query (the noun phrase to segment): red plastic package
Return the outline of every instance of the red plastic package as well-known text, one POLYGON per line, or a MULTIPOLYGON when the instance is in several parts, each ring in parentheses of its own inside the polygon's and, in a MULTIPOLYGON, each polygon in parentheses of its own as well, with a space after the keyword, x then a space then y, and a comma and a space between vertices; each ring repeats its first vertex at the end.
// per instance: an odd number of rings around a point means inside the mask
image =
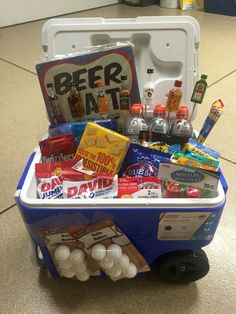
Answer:
POLYGON ((35 172, 38 183, 37 189, 38 195, 40 199, 52 199, 63 198, 63 173, 68 173, 66 174, 72 173, 76 171, 78 179, 82 180, 85 175, 73 169, 72 170, 73 165, 77 163, 77 160, 67 160, 69 161, 50 163, 41 163, 35 164, 35 172))
POLYGON ((46 139, 39 142, 39 144, 42 156, 42 163, 57 162, 69 160, 74 158, 75 150, 75 141, 73 136, 69 134, 67 135, 62 135, 46 139))
POLYGON ((161 188, 161 182, 158 178, 153 176, 154 177, 135 177, 119 178, 118 181, 118 198, 160 198, 162 197, 161 188))
POLYGON ((117 197, 118 189, 118 175, 100 173, 89 171, 83 170, 83 163, 80 159, 72 168, 73 171, 69 172, 63 172, 63 192, 64 198, 79 199, 105 198, 113 198, 117 197), (82 173, 84 176, 82 181, 78 175, 78 173, 82 173))
POLYGON ((73 159, 62 162, 50 163, 41 163, 35 164, 35 171, 38 182, 37 190, 39 198, 42 199, 70 198, 75 199, 104 198, 110 198, 117 197, 118 183, 118 176, 88 171, 83 171, 83 164, 82 160, 73 159))

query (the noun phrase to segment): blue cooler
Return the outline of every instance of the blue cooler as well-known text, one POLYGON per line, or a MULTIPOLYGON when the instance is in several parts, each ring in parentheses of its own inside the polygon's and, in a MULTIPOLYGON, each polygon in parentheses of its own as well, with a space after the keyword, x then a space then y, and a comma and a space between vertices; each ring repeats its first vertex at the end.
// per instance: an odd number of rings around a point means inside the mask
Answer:
POLYGON ((236 0, 205 0, 204 3, 205 12, 219 14, 225 15, 236 16, 236 0))
MULTIPOLYGON (((131 244, 133 255, 133 270, 136 256, 136 267, 141 259, 145 261, 147 267, 137 270, 141 273, 148 270, 156 269, 162 278, 176 282, 189 282, 197 280, 206 275, 209 269, 208 258, 201 248, 209 244, 212 240, 216 231, 226 200, 227 184, 222 174, 216 193, 213 198, 200 198, 196 199, 184 198, 138 198, 100 199, 39 199, 37 193, 37 181, 35 175, 35 164, 41 161, 40 149, 36 148, 30 157, 17 187, 15 198, 25 224, 33 243, 37 260, 45 265, 53 276, 74 277, 61 271, 62 264, 57 265, 52 247, 66 243, 73 246, 84 244, 85 252, 88 256, 93 245, 101 240, 119 244, 127 254, 126 247, 131 244), (69 231, 60 233, 60 238, 54 230, 67 230, 77 227, 77 243, 69 231), (86 234, 86 229, 99 225, 100 229, 86 234), (41 236, 46 229, 48 237, 41 236)), ((194 85, 198 77, 199 26, 196 20, 187 16, 158 17, 152 16, 133 19, 109 19, 97 18, 75 19, 57 19, 48 21, 43 28, 43 47, 47 47, 47 56, 54 59, 57 54, 68 54, 73 43, 80 44, 79 50, 94 43, 102 44, 118 41, 129 41, 134 43, 135 60, 139 84, 143 87, 145 82, 144 69, 153 67, 155 76, 154 81, 157 98, 155 102, 166 102, 166 91, 171 89, 176 79, 183 80, 183 102, 192 110, 191 96, 194 85), (84 42, 78 41, 80 35, 84 42)), ((90 276, 105 275, 103 271, 89 274, 90 276)), ((78 276, 82 281, 89 278, 78 276)), ((130 279, 134 273, 125 277, 130 279)))

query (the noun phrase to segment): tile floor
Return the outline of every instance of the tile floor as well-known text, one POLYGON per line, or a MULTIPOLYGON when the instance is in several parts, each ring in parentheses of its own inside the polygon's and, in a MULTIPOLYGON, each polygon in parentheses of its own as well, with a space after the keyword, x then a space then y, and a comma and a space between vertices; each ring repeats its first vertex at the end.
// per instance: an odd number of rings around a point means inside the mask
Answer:
MULTIPOLYGON (((235 130, 236 112, 235 107, 236 69, 236 39, 235 35, 236 19, 232 17, 208 14, 198 11, 189 13, 199 21, 201 28, 200 71, 209 74, 209 86, 205 100, 205 105, 201 106, 194 124, 196 130, 201 127, 212 101, 220 97, 225 101, 225 112, 210 137, 210 144, 222 154, 222 168, 229 185, 228 200, 214 240, 206 249, 211 265, 211 269, 208 275, 200 281, 189 285, 176 285, 159 282, 154 276, 148 275, 144 278, 138 278, 131 281, 120 281, 114 285, 105 279, 96 279, 84 284, 71 280, 49 278, 44 269, 37 268, 31 263, 29 255, 29 242, 26 230, 14 201, 14 194, 18 180, 28 157, 47 127, 43 102, 35 72, 35 65, 41 54, 41 28, 45 21, 38 21, 12 27, 0 29, 0 86, 1 126, 0 133, 2 150, 0 157, 1 176, 0 187, 1 194, 0 205, 0 313, 125 313, 225 313, 232 314, 236 312, 236 274, 235 270, 236 260, 236 194, 234 190, 236 173, 236 134, 235 130)), ((134 17, 144 15, 175 15, 190 14, 171 9, 162 9, 157 6, 151 6, 144 8, 135 8, 121 4, 69 15, 69 17, 101 16, 106 17, 134 17)))

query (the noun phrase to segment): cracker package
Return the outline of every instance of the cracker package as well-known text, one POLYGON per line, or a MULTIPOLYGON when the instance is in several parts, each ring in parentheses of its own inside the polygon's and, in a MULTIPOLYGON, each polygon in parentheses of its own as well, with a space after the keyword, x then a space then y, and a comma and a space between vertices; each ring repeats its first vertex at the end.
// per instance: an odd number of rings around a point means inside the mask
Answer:
POLYGON ((94 123, 88 123, 86 127, 75 155, 75 158, 79 159, 83 159, 84 169, 90 170, 95 172, 99 172, 113 174, 117 174, 120 168, 121 164, 124 159, 130 144, 130 140, 126 137, 110 130, 100 126, 94 123))

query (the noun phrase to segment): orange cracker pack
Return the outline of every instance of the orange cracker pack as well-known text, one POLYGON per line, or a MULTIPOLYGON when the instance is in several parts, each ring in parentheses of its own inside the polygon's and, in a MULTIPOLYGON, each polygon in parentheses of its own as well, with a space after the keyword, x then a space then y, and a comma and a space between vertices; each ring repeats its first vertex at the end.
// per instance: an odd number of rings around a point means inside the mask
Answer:
POLYGON ((117 174, 120 168, 121 164, 124 159, 130 144, 130 140, 126 137, 115 132, 98 125, 94 123, 89 122, 86 127, 75 155, 75 158, 79 159, 83 159, 84 169, 90 170, 92 171, 113 174, 117 174))

